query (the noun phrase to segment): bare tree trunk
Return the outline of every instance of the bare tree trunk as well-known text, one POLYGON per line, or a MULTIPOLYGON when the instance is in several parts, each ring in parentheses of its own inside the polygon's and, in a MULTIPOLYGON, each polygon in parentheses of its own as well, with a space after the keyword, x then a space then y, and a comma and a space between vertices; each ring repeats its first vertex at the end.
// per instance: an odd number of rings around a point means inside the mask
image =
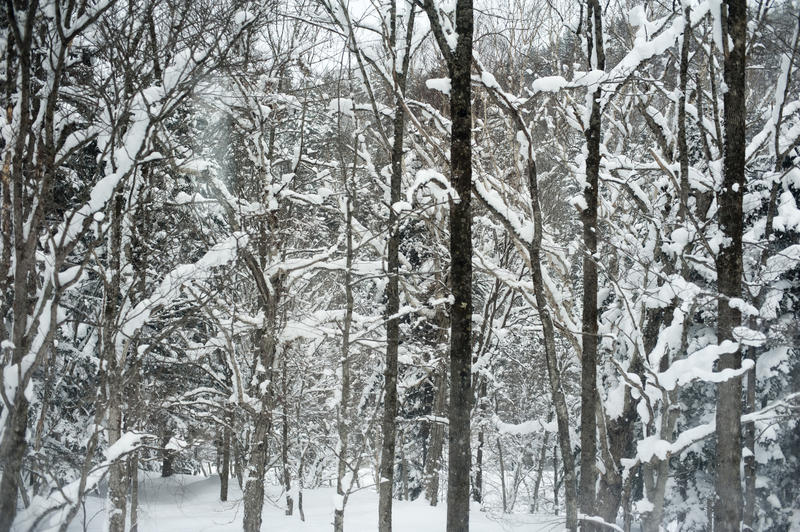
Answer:
POLYGON ((558 445, 555 445, 553 451, 553 480, 554 512, 556 516, 559 515, 559 500, 558 495, 560 482, 558 476, 558 445))
POLYGON ((224 502, 228 500, 228 494, 230 473, 231 451, 231 430, 232 416, 226 413, 225 423, 223 427, 221 464, 220 473, 220 501, 224 502))
MULTIPOLYGON (((120 355, 117 351, 116 342, 120 293, 120 278, 122 243, 122 220, 125 197, 119 192, 114 199, 111 223, 111 232, 107 252, 109 259, 108 272, 104 285, 104 309, 101 332, 106 365, 107 436, 109 445, 116 443, 122 435, 122 393, 124 368, 120 366, 120 355)), ((128 487, 127 464, 124 459, 117 459, 109 465, 108 484, 107 519, 109 532, 125 532, 128 487)))
POLYGON ((139 482, 138 478, 139 456, 139 451, 134 451, 131 456, 129 462, 130 494, 131 499, 130 506, 130 527, 129 532, 138 532, 138 517, 139 495, 139 482))
MULTIPOLYGON (((745 77, 747 18, 746 0, 725 0, 725 36, 730 35, 733 44, 730 48, 728 37, 724 38, 724 77, 727 89, 724 95, 724 126, 725 132, 722 188, 717 197, 720 228, 728 243, 721 247, 716 259, 717 280, 719 289, 717 336, 718 342, 733 339, 732 330, 741 324, 741 311, 730 305, 731 299, 741 297, 742 272, 743 196, 745 185, 745 140, 746 124, 745 77)), ((716 496, 714 512, 714 529, 721 532, 739 530, 742 521, 741 456, 741 376, 719 384, 716 417, 717 442, 716 455, 716 496)), ((718 370, 737 369, 741 366, 741 351, 720 355, 718 370)))
MULTIPOLYGON (((425 467, 426 489, 426 498, 432 506, 436 506, 438 502, 439 482, 444 434, 444 425, 437 420, 431 423, 427 461, 425 467)), ((437 419, 445 413, 447 390, 447 372, 445 366, 440 366, 435 372, 435 396, 433 414, 437 419)), ((442 317, 441 322, 445 322, 446 318, 442 317)))
POLYGON ((472 487, 472 498, 476 503, 482 503, 483 468, 483 450, 485 442, 485 435, 483 429, 480 429, 478 433, 477 444, 474 468, 474 479, 472 487))
POLYGON ((9 414, 0 451, 0 459, 4 465, 2 480, 0 484, 0 531, 8 532, 11 528, 16 514, 19 488, 18 481, 21 472, 23 458, 27 447, 25 439, 28 417, 29 405, 22 392, 15 395, 14 409, 9 414))
MULTIPOLYGON (((344 275, 345 303, 345 313, 342 328, 341 359, 341 377, 340 400, 337 406, 337 426, 338 444, 336 452, 338 460, 336 486, 336 501, 334 511, 334 532, 344 532, 344 509, 348 498, 349 486, 345 487, 345 477, 347 470, 347 455, 348 451, 350 414, 349 409, 351 390, 350 357, 350 333, 352 322, 354 300, 352 290, 352 268, 354 259, 353 236, 353 215, 355 192, 354 182, 352 188, 348 187, 345 176, 345 186, 347 190, 346 207, 346 263, 344 275)), ((356 163, 354 162, 353 168, 355 172, 356 163)))
POLYGON ((456 47, 450 66, 451 86, 450 104, 451 118, 451 178, 459 199, 450 201, 450 281, 453 300, 451 308, 449 428, 448 450, 447 532, 469 532, 469 501, 471 458, 471 444, 470 417, 473 397, 472 386, 472 355, 471 350, 472 334, 472 251, 471 202, 472 172, 471 130, 472 126, 471 79, 473 24, 473 11, 472 0, 458 0, 455 11, 456 47))
POLYGON ((297 504, 299 516, 301 521, 304 522, 305 521, 305 517, 303 505, 304 472, 305 456, 306 454, 304 449, 300 455, 298 467, 298 499, 297 504))
POLYGON ((392 171, 390 187, 389 234, 387 257, 388 282, 386 290, 387 298, 386 310, 387 318, 386 329, 387 339, 386 358, 384 374, 384 406, 382 426, 382 443, 378 490, 379 494, 378 527, 380 532, 392 532, 392 499, 394 480, 395 446, 398 403, 397 390, 398 364, 398 350, 400 338, 398 311, 400 305, 399 282, 399 247, 400 241, 398 215, 393 206, 401 199, 403 168, 403 148, 405 128, 405 119, 403 106, 401 100, 405 95, 406 81, 411 50, 409 45, 412 36, 415 7, 411 5, 404 50, 399 50, 397 37, 398 25, 397 0, 393 0, 391 7, 391 34, 390 38, 394 52, 395 104, 393 127, 393 143, 391 157, 391 167, 392 171), (397 64, 400 52, 404 53, 401 64, 397 64))
MULTIPOLYGON (((592 104, 588 127, 585 131, 587 149, 586 168, 586 181, 583 193, 585 206, 581 214, 584 244, 583 271, 582 348, 581 363, 581 453, 579 501, 581 512, 586 515, 595 515, 595 488, 597 476, 596 461, 596 438, 597 422, 596 417, 598 396, 596 371, 598 342, 598 311, 597 307, 598 277, 597 263, 599 180, 601 157, 600 148, 602 131, 601 116, 601 90, 599 85, 592 96, 592 104)), ((587 39, 587 51, 591 69, 605 70, 605 59, 603 41, 602 11, 599 0, 588 0, 586 25, 587 39)), ((589 531, 597 529, 591 522, 585 522, 582 528, 589 531)))
POLYGON ((498 455, 500 471, 500 481, 501 487, 502 503, 503 513, 507 513, 508 509, 506 486, 505 475, 505 467, 503 455, 502 446, 500 439, 498 438, 496 442, 498 451, 498 455))
MULTIPOLYGON (((108 495, 107 515, 109 532, 125 532, 126 526, 126 517, 128 485, 127 462, 122 459, 117 459, 109 466, 108 495)), ((121 414, 119 406, 115 401, 109 401, 107 418, 109 443, 113 445, 121 437, 121 414)))
POLYGON ((287 367, 287 363, 286 356, 283 356, 282 365, 282 438, 281 456, 283 469, 283 482, 286 495, 286 504, 285 515, 289 516, 293 515, 294 503, 291 494, 291 477, 289 463, 289 434, 288 429, 289 425, 288 398, 287 367))
POLYGON ((243 500, 244 511, 243 522, 243 532, 261 532, 262 514, 264 499, 264 479, 268 457, 268 441, 271 430, 271 418, 269 409, 265 399, 262 403, 262 410, 256 418, 255 423, 256 424, 252 439, 250 460, 248 466, 248 472, 244 487, 243 500))
POLYGON ((264 480, 268 458, 269 437, 272 429, 273 383, 276 348, 277 307, 280 300, 282 285, 280 277, 276 275, 271 280, 272 292, 263 303, 266 316, 266 326, 262 329, 257 351, 258 363, 253 367, 261 366, 256 389, 261 396, 259 408, 254 417, 254 431, 251 441, 250 458, 243 496, 244 505, 243 528, 244 532, 260 532, 261 528, 264 499, 264 480), (263 382, 267 384, 265 389, 261 390, 263 382))
MULTIPOLYGON (((756 497, 756 488, 757 466, 755 454, 755 423, 745 423, 744 430, 744 446, 749 452, 744 458, 744 493, 743 526, 744 530, 752 530, 755 523, 756 497)), ((755 366, 747 372, 746 406, 748 413, 755 411, 756 397, 756 373, 755 366)), ((755 363, 755 353, 753 348, 749 348, 748 353, 755 363)))
POLYGON ((535 483, 534 481, 533 499, 531 505, 531 513, 534 513, 538 511, 539 491, 541 485, 546 457, 546 454, 549 437, 549 432, 544 432, 543 439, 539 454, 538 468, 535 483))
MULTIPOLYGON (((558 364, 555 343, 555 332, 546 297, 542 267, 542 255, 541 246, 543 230, 542 216, 538 191, 538 184, 535 160, 533 158, 532 148, 529 148, 528 171, 528 181, 534 225, 534 234, 529 247, 532 277, 538 314, 542 325, 546 362, 553 403, 555 407, 559 441, 564 467, 564 475, 566 510, 567 515, 566 526, 569 530, 577 530, 577 482, 575 476, 575 468, 569 429, 569 417, 558 364)), ((554 455, 554 464, 557 459, 554 455)))

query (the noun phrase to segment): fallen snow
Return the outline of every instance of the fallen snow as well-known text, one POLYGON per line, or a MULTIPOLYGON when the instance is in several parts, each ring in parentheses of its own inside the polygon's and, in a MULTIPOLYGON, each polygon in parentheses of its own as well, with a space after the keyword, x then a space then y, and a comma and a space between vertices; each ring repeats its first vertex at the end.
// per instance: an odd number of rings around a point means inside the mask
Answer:
MULTIPOLYGON (((241 530, 243 510, 242 494, 235 479, 230 480, 229 502, 219 502, 219 480, 216 475, 207 478, 181 475, 161 479, 157 473, 140 474, 138 532, 232 532, 241 530)), ((330 532, 332 528, 335 488, 320 488, 303 491, 303 502, 306 521, 302 523, 296 510, 297 495, 294 489, 295 511, 294 516, 284 516, 283 497, 279 487, 267 486, 267 499, 263 513, 263 530, 287 532, 330 532)), ((563 518, 548 515, 507 514, 491 511, 481 511, 479 506, 473 506, 470 513, 470 529, 474 532, 485 532, 557 530, 563 527, 563 518)), ((394 500, 394 529, 400 532, 437 532, 445 529, 446 517, 446 505, 442 502, 438 507, 430 507, 425 500, 409 501, 394 500)), ((378 496, 371 486, 352 493, 348 500, 345 510, 345 530, 365 532, 377 529, 378 496)), ((95 495, 87 498, 84 515, 81 511, 69 527, 70 532, 83 531, 82 522, 85 516, 88 532, 100 532, 103 528, 105 498, 95 495)))

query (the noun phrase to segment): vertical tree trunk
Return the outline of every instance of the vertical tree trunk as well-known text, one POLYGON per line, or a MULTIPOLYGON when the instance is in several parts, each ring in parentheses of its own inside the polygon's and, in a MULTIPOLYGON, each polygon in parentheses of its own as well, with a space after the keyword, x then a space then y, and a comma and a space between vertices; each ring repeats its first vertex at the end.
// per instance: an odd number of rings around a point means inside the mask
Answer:
POLYGON ((23 393, 17 393, 15 397, 14 408, 10 413, 5 429, 0 457, 4 465, 2 480, 0 484, 0 531, 8 532, 11 528, 16 514, 19 488, 18 481, 20 477, 22 463, 26 448, 25 438, 28 418, 29 405, 23 393))
MULTIPOLYGON (((555 408, 558 431, 558 443, 561 449, 564 468, 565 497, 566 505, 566 527, 570 530, 577 530, 577 483, 569 427, 569 416, 561 380, 561 373, 558 363, 555 342, 555 330, 547 302, 542 267, 542 244, 543 226, 540 200, 538 192, 538 179, 532 144, 529 138, 527 170, 529 191, 534 229, 534 233, 528 248, 531 265, 531 273, 537 309, 541 323, 544 342, 546 364, 553 403, 555 408)), ((519 126, 525 128, 522 120, 518 118, 519 126)), ((554 454, 554 465, 558 459, 554 454)), ((553 489, 557 497, 557 486, 553 489)))
POLYGON ((162 478, 171 477, 174 473, 173 469, 174 451, 168 448, 168 446, 172 438, 172 429, 167 428, 161 440, 161 474, 162 478))
POLYGON ((483 429, 479 429, 477 440, 477 445, 474 468, 474 479, 472 487, 472 498, 476 503, 482 503, 483 468, 483 450, 485 442, 485 434, 483 429))
POLYGON ((291 493, 291 477, 289 463, 289 434, 288 429, 289 425, 288 400, 287 365, 287 359, 284 353, 282 364, 282 440, 281 455, 283 471, 282 479, 286 496, 286 504, 285 515, 289 516, 293 515, 294 503, 291 493))
POLYGON ((250 460, 248 466, 248 471, 244 486, 243 501, 244 510, 243 514, 243 532, 260 532, 261 528, 264 499, 264 479, 268 457, 268 440, 271 429, 271 417, 267 405, 262 400, 262 412, 256 417, 255 424, 256 424, 252 439, 250 460))
MULTIPOLYGON (((719 224, 727 243, 721 247, 716 259, 717 280, 719 289, 717 336, 718 342, 733 339, 732 330, 741 323, 741 312, 730 305, 731 299, 741 297, 742 270, 743 196, 745 184, 745 134, 746 126, 745 77, 747 18, 746 0, 726 0, 725 5, 727 25, 724 40, 724 78, 727 88, 724 97, 724 138, 723 182, 717 198, 719 224), (728 45, 728 34, 732 40, 732 46, 728 45)), ((716 417, 717 437, 716 460, 716 497, 714 511, 714 529, 721 532, 739 530, 742 518, 741 459, 741 376, 719 384, 716 417)), ((741 351, 720 355, 719 370, 741 367, 741 351)))
POLYGON ((554 512, 556 516, 559 515, 559 499, 558 495, 559 491, 559 486, 560 482, 558 478, 558 445, 554 445, 553 452, 553 480, 554 512))
POLYGON ((391 156, 390 204, 388 225, 389 233, 387 256, 387 267, 388 281, 386 291, 387 296, 386 313, 388 319, 386 326, 387 341, 384 377, 384 407, 382 425, 382 442, 379 478, 379 506, 378 510, 379 522, 379 532, 392 532, 392 499, 394 480, 396 421, 398 406, 397 388, 398 366, 398 352, 400 336, 398 312, 400 304, 399 289, 399 246, 400 242, 398 214, 393 207, 401 198, 403 167, 403 147, 405 127, 404 109, 401 101, 405 94, 406 80, 411 49, 409 44, 413 29, 414 9, 411 5, 404 50, 398 48, 398 23, 397 0, 393 0, 391 7, 391 33, 390 38, 394 52, 395 102, 393 125, 393 142, 391 156), (403 52, 402 61, 398 62, 398 55, 403 52))
MULTIPOLYGON (((122 459, 117 459, 109 467, 107 512, 108 532, 125 532, 126 526, 127 494, 129 486, 127 472, 127 462, 122 459)), ((119 406, 116 402, 109 401, 107 417, 108 429, 108 442, 113 445, 121 437, 121 414, 119 406)))
MULTIPOLYGON (((336 450, 338 461, 337 467, 336 494, 334 513, 334 532, 344 532, 344 511, 350 487, 345 487, 345 477, 347 470, 347 455, 348 451, 350 414, 349 408, 351 389, 350 360, 350 333, 352 322, 354 300, 352 290, 352 268, 354 259, 353 238, 353 214, 355 193, 355 182, 352 188, 348 187, 345 176, 345 186, 347 190, 346 207, 346 260, 344 276, 345 304, 345 313, 342 327, 341 360, 341 377, 340 400, 337 406, 337 425, 338 445, 336 450)), ((355 172, 356 164, 355 160, 353 166, 355 172)))
POLYGON ((139 451, 134 451, 131 456, 129 463, 130 495, 131 500, 130 505, 130 525, 129 532, 138 532, 138 517, 139 495, 138 466, 139 467, 139 451))
MULTIPOLYGON (((431 506, 436 506, 438 503, 439 481, 444 434, 444 428, 441 422, 436 421, 431 423, 427 460, 425 467, 426 489, 426 498, 431 506)), ((444 414, 446 405, 447 389, 447 368, 443 365, 437 368, 435 375, 435 394, 433 414, 438 418, 444 414)), ((439 323, 444 323, 447 319, 442 315, 439 323)))
MULTIPOLYGON (((595 515, 595 486, 597 477, 596 460, 596 418, 598 395, 596 374, 598 339, 598 312, 597 305, 598 279, 597 260, 599 183, 601 131, 601 89, 598 85, 592 97, 592 104, 588 127, 585 131, 587 149, 586 168, 586 181, 584 191, 584 209, 581 214, 584 241, 583 274, 582 347, 581 364, 581 453, 580 476, 580 511, 586 515, 595 515)), ((599 0, 587 0, 586 38, 590 68, 602 70, 606 67, 603 44, 602 12, 599 0)), ((590 523, 584 523, 583 528, 587 530, 595 530, 595 526, 590 523)))
POLYGON ((305 521, 305 517, 303 505, 304 472, 305 459, 306 453, 304 449, 300 455, 298 467, 298 497, 297 506, 300 519, 303 523, 305 521))
POLYGON ((257 351, 258 363, 253 366, 262 368, 258 375, 258 384, 255 388, 260 396, 259 410, 254 413, 254 430, 251 442, 251 450, 243 496, 244 507, 243 524, 243 532, 260 532, 261 528, 264 499, 264 480, 268 458, 269 439, 272 428, 272 419, 274 368, 276 349, 277 308, 280 301, 282 286, 280 277, 276 275, 270 281, 272 292, 267 299, 263 301, 266 325, 261 331, 257 351), (262 391, 262 384, 267 385, 262 391))
POLYGON ((530 513, 535 513, 538 511, 539 491, 543 475, 547 448, 549 436, 549 432, 545 432, 543 438, 539 454, 539 458, 536 479, 534 483, 534 487, 532 500, 530 508, 530 513))
POLYGON ((232 416, 226 415, 225 423, 223 427, 221 466, 220 471, 220 501, 224 502, 228 500, 228 494, 230 474, 231 450, 231 428, 232 416))
POLYGON ((507 497, 505 475, 505 467, 502 446, 500 439, 498 438, 496 442, 497 446, 499 463, 500 471, 500 481, 501 487, 502 505, 503 513, 506 513, 508 510, 507 497))
MULTIPOLYGON (((108 276, 104 284, 104 311, 102 319, 102 337, 106 376, 105 383, 107 437, 109 445, 116 443, 122 435, 122 402, 123 374, 124 368, 119 366, 120 355, 117 351, 116 341, 120 298, 120 278, 122 243, 122 220, 125 197, 119 192, 114 199, 111 223, 111 232, 107 248, 108 264, 108 276)), ((108 478, 107 522, 108 532, 125 532, 128 487, 127 462, 122 459, 118 459, 110 464, 108 478)))
POLYGON ((450 105, 452 123, 451 130, 451 178, 459 199, 450 201, 450 252, 451 260, 450 277, 453 302, 451 309, 449 432, 447 512, 447 532, 469 532, 469 504, 471 453, 470 417, 473 397, 472 390, 471 318, 472 314, 472 256, 471 199, 472 173, 471 129, 472 125, 471 79, 473 25, 473 8, 471 0, 458 0, 455 13, 457 41, 455 52, 450 63, 451 90, 450 105))

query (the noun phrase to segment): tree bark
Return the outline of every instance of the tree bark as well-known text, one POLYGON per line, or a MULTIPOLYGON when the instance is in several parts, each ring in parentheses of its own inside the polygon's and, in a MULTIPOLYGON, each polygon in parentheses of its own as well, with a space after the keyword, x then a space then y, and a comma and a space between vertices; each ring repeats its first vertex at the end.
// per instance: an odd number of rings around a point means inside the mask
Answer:
POLYGON ((289 516, 293 515, 294 507, 294 502, 291 493, 291 477, 289 463, 289 429, 288 400, 287 363, 286 356, 283 356, 282 365, 282 441, 281 449, 282 471, 283 486, 285 491, 286 503, 285 515, 289 516))
MULTIPOLYGON (((353 237, 353 216, 355 192, 355 182, 351 188, 347 186, 347 178, 345 174, 345 186, 347 190, 346 207, 346 250, 344 278, 345 304, 345 313, 342 326, 341 355, 341 378, 340 401, 337 407, 337 424, 338 445, 336 450, 337 458, 336 501, 334 511, 334 532, 344 532, 344 510, 349 492, 349 486, 345 486, 349 437, 351 381, 350 366, 350 333, 352 324, 354 300, 352 288, 352 270, 354 258, 353 237)), ((353 164, 354 172, 356 167, 356 160, 353 164)))
MULTIPOLYGON (((531 273, 537 309, 542 326, 546 363, 552 399, 555 408, 558 431, 558 443, 561 449, 564 472, 566 511, 566 529, 577 530, 577 485, 572 447, 569 431, 569 416, 561 380, 561 372, 558 364, 555 343, 555 330, 547 302, 542 267, 542 244, 543 226, 538 186, 537 170, 532 150, 529 146, 528 163, 528 182, 534 226, 534 234, 529 246, 529 253, 531 265, 531 273)), ((554 454, 554 464, 558 460, 554 454)), ((553 489, 557 495, 557 486, 553 489)))
POLYGON ((280 277, 276 275, 271 279, 272 291, 263 303, 265 312, 266 325, 261 331, 257 353, 257 363, 253 366, 260 369, 256 388, 261 397, 258 411, 254 413, 254 430, 251 442, 251 450, 247 476, 244 487, 243 499, 244 503, 243 528, 244 532, 260 532, 264 499, 264 480, 268 458, 268 448, 272 425, 273 388, 274 374, 273 367, 275 362, 276 346, 277 308, 280 300, 282 285, 280 277), (261 390, 263 383, 266 383, 266 388, 261 390))
POLYGON ((4 465, 2 480, 0 484, 0 531, 7 532, 11 529, 16 514, 19 488, 18 483, 22 468, 22 463, 26 448, 25 438, 28 418, 29 404, 22 393, 18 393, 15 398, 14 409, 10 412, 9 419, 6 425, 0 457, 4 465))
MULTIPOLYGON (((398 215, 393 206, 401 199, 403 168, 403 147, 405 128, 405 118, 402 99, 405 95, 406 81, 411 50, 408 44, 403 51, 402 61, 398 65, 398 42, 397 35, 398 27, 397 0, 393 0, 391 7, 391 34, 390 38, 394 52, 395 102, 393 125, 393 142, 391 156, 391 171, 389 218, 388 222, 389 232, 387 255, 387 267, 388 281, 386 290, 387 298, 386 310, 387 320, 386 329, 387 341, 384 377, 384 407, 382 425, 382 443, 379 479, 379 493, 378 524, 379 532, 392 532, 392 499, 394 482, 395 448, 396 443, 398 399, 397 395, 398 353, 400 337, 398 312, 400 304, 399 283, 399 247, 400 241, 398 215)), ((405 43, 409 42, 413 31, 414 7, 411 6, 405 43)))
POLYGON ((228 500, 228 493, 230 474, 231 450, 231 428, 232 416, 226 415, 225 423, 223 427, 222 446, 222 452, 220 474, 220 501, 224 502, 228 500))
POLYGON ((485 434, 483 429, 480 429, 477 437, 477 445, 474 468, 474 479, 472 487, 472 498, 475 502, 480 503, 482 502, 483 469, 483 450, 485 442, 485 434))
POLYGON ((539 491, 543 475, 549 436, 550 432, 545 432, 543 436, 543 440, 540 448, 538 465, 536 479, 534 483, 534 487, 531 506, 530 509, 530 513, 535 513, 538 511, 539 491))
MULTIPOLYGON (((741 311, 730 305, 732 299, 741 297, 742 265, 743 197, 745 182, 745 134, 746 130, 745 73, 746 54, 747 8, 745 0, 726 0, 725 4, 724 75, 727 90, 724 95, 724 148, 722 189, 717 193, 719 226, 727 242, 721 246, 716 259, 717 280, 719 289, 717 336, 718 342, 733 339, 732 330, 741 323, 741 311), (732 40, 732 47, 728 43, 728 34, 732 40)), ((742 518, 741 457, 741 434, 742 392, 741 377, 735 377, 719 385, 716 415, 717 438, 716 459, 716 498, 714 508, 714 529, 721 532, 739 530, 742 518)), ((718 370, 737 369, 741 367, 741 351, 720 355, 718 370)))
POLYGON ((506 489, 505 472, 505 466, 501 442, 499 438, 496 441, 498 453, 498 457, 500 469, 500 481, 501 487, 502 505, 503 513, 506 513, 508 510, 507 493, 506 489))
MULTIPOLYGON (((586 168, 586 181, 583 194, 585 204, 581 216, 584 243, 583 272, 582 345, 581 364, 581 453, 579 499, 581 512, 586 515, 595 515, 595 493, 597 476, 596 459, 597 404, 598 398, 597 383, 598 317, 598 274, 597 263, 599 180, 601 159, 600 148, 602 131, 601 116, 601 89, 598 85, 592 96, 592 104, 588 127, 585 131, 587 149, 586 168)), ((605 69, 605 58, 603 44, 602 12, 599 0, 587 0, 586 38, 590 68, 600 70, 605 69)), ((598 527, 587 521, 582 528, 591 531, 598 527)))
POLYGON ((129 462, 129 470, 128 474, 130 481, 130 496, 131 500, 130 505, 130 525, 129 532, 138 532, 138 517, 139 495, 138 466, 139 467, 139 451, 134 451, 131 456, 129 462))
MULTIPOLYGON (((442 423, 436 421, 431 423, 427 460, 425 468, 426 488, 426 498, 431 506, 438 506, 439 480, 444 434, 444 427, 442 423)), ((445 414, 447 391, 447 369, 442 365, 435 370, 435 396, 433 414, 437 418, 445 414)), ((445 322, 446 318, 442 316, 441 322, 445 322)))
MULTIPOLYGON (((107 249, 108 262, 108 276, 104 281, 104 311, 102 319, 102 342, 106 365, 105 395, 107 412, 106 417, 109 446, 115 444, 122 436, 122 395, 124 367, 120 366, 121 353, 117 352, 116 342, 120 299, 120 281, 122 242, 122 220, 125 197, 119 192, 114 199, 111 223, 111 231, 107 249)), ((126 524, 126 511, 128 487, 127 464, 124 459, 116 459, 109 467, 107 518, 109 532, 125 532, 126 524)))
POLYGON ((451 123, 451 143, 450 156, 451 180, 458 198, 451 198, 449 223, 450 235, 450 286, 453 299, 450 315, 450 398, 449 402, 447 520, 447 532, 469 532, 469 514, 471 451, 470 415, 472 404, 472 325, 472 251, 471 202, 472 169, 471 130, 472 123, 471 78, 473 27, 473 6, 471 0, 458 0, 455 10, 456 50, 452 51, 440 24, 438 9, 431 0, 423 2, 435 37, 447 64, 451 82, 450 101, 451 123))
POLYGON ((458 0, 455 11, 456 47, 450 66, 451 87, 450 107, 452 123, 451 130, 451 178, 458 198, 450 201, 450 281, 453 300, 451 311, 449 433, 447 512, 447 532, 469 532, 469 509, 471 454, 470 416, 472 407, 472 355, 471 350, 472 334, 472 250, 471 201, 472 171, 471 129, 472 125, 471 78, 473 28, 473 11, 472 0, 458 0))

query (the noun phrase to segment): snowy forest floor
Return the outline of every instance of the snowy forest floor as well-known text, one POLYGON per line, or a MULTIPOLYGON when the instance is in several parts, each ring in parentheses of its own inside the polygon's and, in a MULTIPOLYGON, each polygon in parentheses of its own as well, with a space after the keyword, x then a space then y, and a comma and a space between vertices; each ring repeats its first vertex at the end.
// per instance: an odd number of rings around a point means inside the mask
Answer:
MULTIPOLYGON (((207 478, 179 474, 165 479, 153 474, 141 477, 139 496, 139 532, 224 532, 241 530, 242 510, 241 491, 235 481, 231 482, 228 502, 219 502, 219 480, 215 475, 207 478)), ((305 522, 301 522, 298 514, 285 517, 283 506, 273 502, 279 499, 279 488, 274 488, 264 508, 263 517, 263 529, 272 532, 329 532, 332 528, 335 489, 331 488, 320 488, 304 491, 305 522)), ((471 510, 470 529, 474 532, 495 532, 518 531, 534 532, 562 530, 564 520, 551 515, 512 514, 480 510, 477 504, 471 510)), ((414 501, 394 501, 394 529, 401 532, 441 531, 445 529, 447 506, 443 503, 436 507, 429 506, 425 500, 414 501)), ((351 495, 345 510, 345 530, 359 532, 376 530, 378 498, 374 489, 366 488, 351 495)), ((96 495, 87 497, 85 512, 80 512, 70 526, 69 532, 93 532, 103 530, 105 498, 96 495)))

